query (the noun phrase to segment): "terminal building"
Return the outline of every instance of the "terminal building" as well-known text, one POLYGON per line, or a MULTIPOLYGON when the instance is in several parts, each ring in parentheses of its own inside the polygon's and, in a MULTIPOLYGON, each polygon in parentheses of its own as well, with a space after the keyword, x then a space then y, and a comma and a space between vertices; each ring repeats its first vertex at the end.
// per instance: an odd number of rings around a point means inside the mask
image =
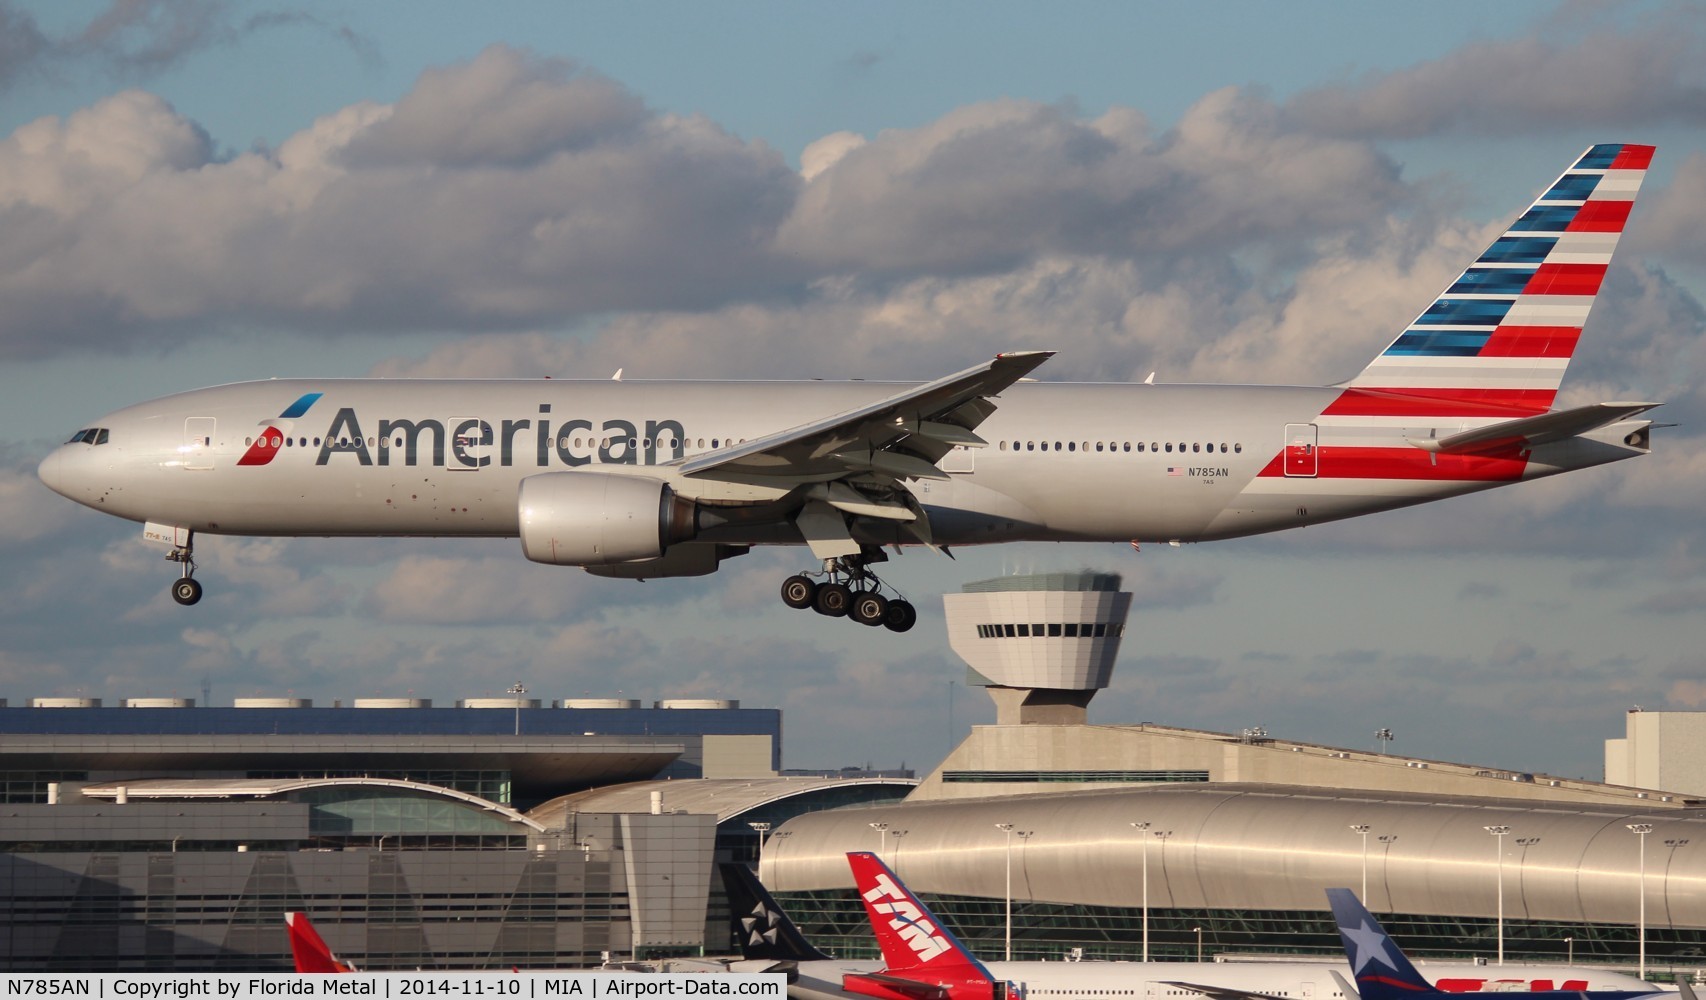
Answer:
POLYGON ((1339 947, 1322 890, 1340 886, 1358 889, 1409 950, 1425 956, 1492 956, 1502 923, 1506 954, 1530 959, 1634 962, 1644 908, 1649 967, 1706 968, 1700 942, 1706 914, 1706 796, 1336 748, 1271 737, 1259 729, 1231 735, 1152 725, 1094 725, 1086 717, 1090 699, 1106 682, 1129 603, 1114 576, 1085 574, 988 580, 947 598, 949 639, 997 704, 997 724, 977 727, 904 801, 794 817, 769 839, 759 873, 811 937, 846 954, 868 948, 844 853, 877 849, 911 886, 925 895, 975 952, 1000 954, 1011 900, 1014 958, 1137 958, 1146 888, 1153 957, 1194 958, 1198 951, 1335 953, 1339 947))
POLYGON ((1706 969, 1706 792, 1688 780, 1687 721, 1631 714, 1627 742, 1607 749, 1609 783, 1330 747, 1251 730, 1238 734, 1091 721, 1091 701, 1110 681, 1131 601, 1113 574, 1081 573, 983 580, 946 599, 949 640, 997 710, 924 779, 857 771, 781 776, 781 712, 722 701, 599 702, 468 699, 453 708, 370 699, 318 708, 299 700, 246 701, 229 709, 135 700, 110 709, 82 699, 0 709, 0 965, 16 971, 257 970, 288 968, 282 912, 306 911, 334 949, 369 969, 563 967, 731 950, 713 860, 760 860, 760 875, 819 947, 847 957, 875 955, 844 857, 849 850, 878 851, 981 954, 1000 954, 1010 902, 1014 958, 1136 958, 1147 925, 1153 958, 1272 952, 1335 954, 1339 948, 1322 889, 1355 887, 1410 951, 1428 957, 1507 956, 1632 966, 1643 938, 1650 972, 1706 969))
POLYGON ((779 778, 781 712, 710 699, 541 704, 507 697, 436 710, 424 701, 359 700, 350 707, 315 708, 303 699, 240 699, 233 708, 196 708, 182 700, 103 707, 94 699, 39 699, 28 708, 0 708, 0 966, 13 971, 279 971, 291 968, 282 912, 306 911, 332 947, 367 969, 589 967, 606 957, 697 955, 729 938, 709 885, 713 858, 754 858, 761 834, 750 823, 779 824, 798 811, 899 797, 914 783, 884 778, 779 778), (620 801, 586 800, 590 789, 628 788, 620 801))

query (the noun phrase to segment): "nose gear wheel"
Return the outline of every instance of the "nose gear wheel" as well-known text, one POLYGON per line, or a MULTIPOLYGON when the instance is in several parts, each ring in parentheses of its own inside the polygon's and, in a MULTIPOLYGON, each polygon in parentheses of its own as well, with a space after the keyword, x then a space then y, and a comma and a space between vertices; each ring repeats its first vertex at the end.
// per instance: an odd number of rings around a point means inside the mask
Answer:
POLYGON ((193 578, 195 563, 193 556, 193 532, 187 536, 184 545, 173 547, 165 559, 181 564, 181 578, 172 582, 170 590, 173 600, 180 605, 189 606, 198 603, 204 591, 201 583, 193 578))

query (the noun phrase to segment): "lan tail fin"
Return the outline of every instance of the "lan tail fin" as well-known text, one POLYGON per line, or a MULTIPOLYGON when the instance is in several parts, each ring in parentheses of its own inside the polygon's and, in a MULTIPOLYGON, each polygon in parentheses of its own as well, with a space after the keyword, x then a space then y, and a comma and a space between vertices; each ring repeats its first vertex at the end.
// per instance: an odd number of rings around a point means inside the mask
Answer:
POLYGON ((345 973, 357 971, 354 966, 339 959, 319 935, 306 914, 298 912, 286 912, 284 916, 296 973, 345 973))
POLYGON ((724 862, 719 865, 729 903, 732 928, 744 958, 749 960, 800 961, 825 961, 831 958, 809 944, 793 922, 745 864, 724 862))
POLYGON ((1326 891, 1361 1000, 1408 1000, 1444 996, 1417 971, 1378 922, 1349 889, 1335 888, 1326 891))
POLYGON ((1345 385, 1348 391, 1336 407, 1369 415, 1519 416, 1545 412, 1551 407, 1654 152, 1652 145, 1602 144, 1589 149, 1361 373, 1345 385))

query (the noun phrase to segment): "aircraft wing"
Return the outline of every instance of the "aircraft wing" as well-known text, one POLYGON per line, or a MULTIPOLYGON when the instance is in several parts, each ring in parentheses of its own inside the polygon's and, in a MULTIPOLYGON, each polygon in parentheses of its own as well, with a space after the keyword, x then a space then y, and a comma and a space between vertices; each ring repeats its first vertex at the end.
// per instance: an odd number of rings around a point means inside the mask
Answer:
POLYGON ((1531 446, 1567 439, 1646 411, 1662 404, 1645 402, 1607 402, 1505 421, 1436 439, 1410 439, 1411 443, 1427 451, 1439 453, 1471 453, 1491 450, 1519 443, 1531 446))
POLYGON ((981 447, 986 443, 972 431, 996 409, 991 399, 1054 355, 1050 351, 1004 353, 985 363, 899 393, 875 402, 679 462, 682 476, 771 485, 833 481, 863 473, 894 479, 947 479, 936 464, 953 446, 981 447))
POLYGON ((1199 993, 1214 1000, 1285 1000, 1276 995, 1225 987, 1177 981, 1162 981, 1167 985, 1193 992, 1199 993))

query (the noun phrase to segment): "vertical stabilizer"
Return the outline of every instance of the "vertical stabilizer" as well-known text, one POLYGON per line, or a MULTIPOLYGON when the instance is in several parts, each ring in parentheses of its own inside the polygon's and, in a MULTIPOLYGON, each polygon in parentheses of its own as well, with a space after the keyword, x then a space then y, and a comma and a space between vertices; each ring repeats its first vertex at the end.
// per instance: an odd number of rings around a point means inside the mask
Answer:
POLYGON ((345 973, 357 971, 353 965, 337 958, 315 929, 306 914, 298 912, 285 912, 284 917, 296 973, 345 973))
POLYGON ((1339 404, 1346 413, 1365 411, 1364 415, 1525 415, 1550 409, 1652 157, 1654 146, 1602 143, 1589 149, 1357 377, 1345 384, 1349 390, 1339 404))
POLYGON ((791 920, 745 864, 724 862, 719 865, 729 903, 732 928, 744 958, 751 960, 763 959, 781 961, 824 961, 830 958, 809 944, 791 920))
POLYGON ((987 970, 875 854, 867 852, 851 852, 847 855, 854 877, 856 889, 860 894, 882 953, 888 973, 900 973, 954 966, 971 966, 988 978, 987 970))
POLYGON ((1379 923, 1360 902, 1350 889, 1334 888, 1326 891, 1361 1000, 1400 1000, 1404 998, 1437 996, 1440 992, 1416 970, 1379 923))

